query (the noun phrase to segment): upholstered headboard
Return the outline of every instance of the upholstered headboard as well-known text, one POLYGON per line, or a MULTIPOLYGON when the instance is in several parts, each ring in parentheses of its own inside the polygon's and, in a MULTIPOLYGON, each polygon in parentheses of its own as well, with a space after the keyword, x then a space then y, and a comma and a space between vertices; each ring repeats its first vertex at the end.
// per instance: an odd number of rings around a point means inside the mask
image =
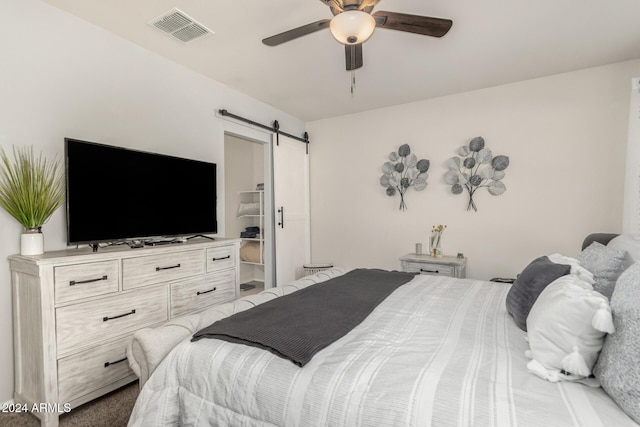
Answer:
POLYGON ((587 236, 584 240, 582 244, 582 248, 583 250, 587 247, 593 242, 596 241, 604 245, 605 245, 615 237, 619 234, 607 233, 594 233, 587 236))

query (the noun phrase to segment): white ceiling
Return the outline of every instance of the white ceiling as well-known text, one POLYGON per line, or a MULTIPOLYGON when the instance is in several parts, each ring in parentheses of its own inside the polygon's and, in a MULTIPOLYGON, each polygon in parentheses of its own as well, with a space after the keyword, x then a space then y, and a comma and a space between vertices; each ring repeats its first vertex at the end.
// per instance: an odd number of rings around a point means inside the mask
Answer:
POLYGON ((355 97, 350 94, 350 73, 345 70, 344 47, 333 39, 328 29, 273 47, 262 45, 263 38, 309 23, 332 16, 327 6, 317 0, 44 0, 120 36, 305 121, 309 121, 415 101, 627 60, 640 58, 640 0, 634 0, 382 0, 375 9, 453 19, 453 25, 449 33, 440 39, 377 28, 371 39, 364 44, 364 67, 356 71, 355 97), (175 6, 216 33, 185 44, 169 37, 147 23, 175 6))

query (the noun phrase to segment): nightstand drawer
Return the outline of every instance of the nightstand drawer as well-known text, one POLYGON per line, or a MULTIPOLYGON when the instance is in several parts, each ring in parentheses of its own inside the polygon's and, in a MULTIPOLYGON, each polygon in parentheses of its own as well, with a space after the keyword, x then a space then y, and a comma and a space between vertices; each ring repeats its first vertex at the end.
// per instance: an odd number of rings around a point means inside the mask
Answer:
POLYGON ((107 261, 61 266, 54 268, 55 303, 58 304, 88 297, 102 295, 118 291, 119 275, 119 260, 107 261))
POLYGON ((171 289, 171 317, 175 317, 196 311, 202 310, 213 305, 222 303, 234 299, 236 295, 235 269, 207 275, 197 278, 174 282, 170 283, 171 289))
POLYGON ((438 258, 425 254, 408 254, 400 258, 403 271, 408 272, 425 274, 430 275, 444 276, 462 278, 466 278, 466 258, 462 257, 443 256, 438 258))
POLYGON ((229 268, 234 268, 236 263, 235 250, 235 246, 225 246, 223 247, 207 248, 207 265, 206 263, 207 273, 229 268))
POLYGON ((124 259, 123 262, 123 289, 128 289, 166 281, 179 279, 204 273, 204 250, 196 250, 176 253, 156 255, 124 259))
POLYGON ((104 344, 59 360, 58 365, 59 389, 59 401, 64 403, 97 390, 133 374, 126 357, 126 347, 132 336, 114 342, 104 344))
POLYGON ((450 265, 446 265, 431 263, 426 263, 406 262, 406 272, 418 272, 422 274, 438 275, 449 276, 454 276, 454 267, 450 265))
POLYGON ((168 299, 166 286, 159 286, 153 289, 146 289, 112 296, 99 300, 64 307, 56 309, 56 327, 58 354, 66 353, 84 347, 115 337, 130 333, 145 326, 164 321, 168 319, 168 299))

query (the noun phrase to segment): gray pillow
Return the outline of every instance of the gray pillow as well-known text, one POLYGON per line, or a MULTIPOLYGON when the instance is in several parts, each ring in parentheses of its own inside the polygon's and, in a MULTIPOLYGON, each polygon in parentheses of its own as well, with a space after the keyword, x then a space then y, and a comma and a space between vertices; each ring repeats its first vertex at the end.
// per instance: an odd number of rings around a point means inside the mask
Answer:
POLYGON ((516 279, 509 291, 506 298, 506 305, 507 311, 513 318, 517 326, 524 331, 526 331, 526 320, 529 313, 536 300, 542 291, 553 281, 562 276, 569 274, 571 266, 563 264, 557 264, 549 260, 548 256, 543 256, 536 259, 529 264, 516 279))
POLYGON ((597 242, 593 242, 579 254, 578 260, 582 266, 594 275, 595 284, 593 289, 610 299, 618 278, 633 262, 627 252, 628 251, 615 249, 603 245, 597 242))
POLYGON ((640 424, 640 333, 640 286, 640 263, 635 263, 620 276, 614 290, 610 305, 613 316, 615 332, 606 336, 603 347, 594 371, 595 376, 599 379, 603 388, 612 398, 631 418, 640 424))
POLYGON ((622 250, 626 250, 631 258, 634 262, 640 262, 640 234, 621 234, 612 239, 606 246, 613 249, 622 250))

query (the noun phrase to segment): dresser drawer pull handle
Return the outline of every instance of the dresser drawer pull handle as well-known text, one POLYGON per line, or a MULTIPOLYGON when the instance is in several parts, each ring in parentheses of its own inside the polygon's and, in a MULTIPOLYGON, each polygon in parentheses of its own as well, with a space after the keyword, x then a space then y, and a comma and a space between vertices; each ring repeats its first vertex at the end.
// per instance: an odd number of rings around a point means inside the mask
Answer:
POLYGON ((131 312, 115 316, 111 317, 103 317, 103 322, 107 322, 106 321, 120 318, 131 315, 136 313, 136 311, 134 308, 131 312))
POLYGON ((126 357, 119 360, 112 362, 105 362, 104 365, 105 368, 109 367, 109 366, 117 364, 123 362, 127 360, 127 357, 126 357))
POLYGON ((209 290, 200 292, 199 290, 197 293, 197 295, 206 294, 214 291, 218 288, 215 287, 214 288, 209 290))
POLYGON ((99 281, 107 280, 109 276, 105 275, 100 278, 90 279, 86 280, 78 281, 73 280, 69 282, 69 286, 73 286, 77 284, 84 284, 91 283, 99 281))
POLYGON ((231 256, 229 255, 224 257, 218 258, 212 258, 212 261, 224 260, 225 259, 230 259, 231 256))
POLYGON ((164 267, 156 267, 156 271, 166 270, 170 269, 179 268, 181 267, 181 264, 176 264, 176 265, 164 267))
POLYGON ((421 272, 432 273, 439 274, 439 270, 434 270, 420 269, 421 272))

